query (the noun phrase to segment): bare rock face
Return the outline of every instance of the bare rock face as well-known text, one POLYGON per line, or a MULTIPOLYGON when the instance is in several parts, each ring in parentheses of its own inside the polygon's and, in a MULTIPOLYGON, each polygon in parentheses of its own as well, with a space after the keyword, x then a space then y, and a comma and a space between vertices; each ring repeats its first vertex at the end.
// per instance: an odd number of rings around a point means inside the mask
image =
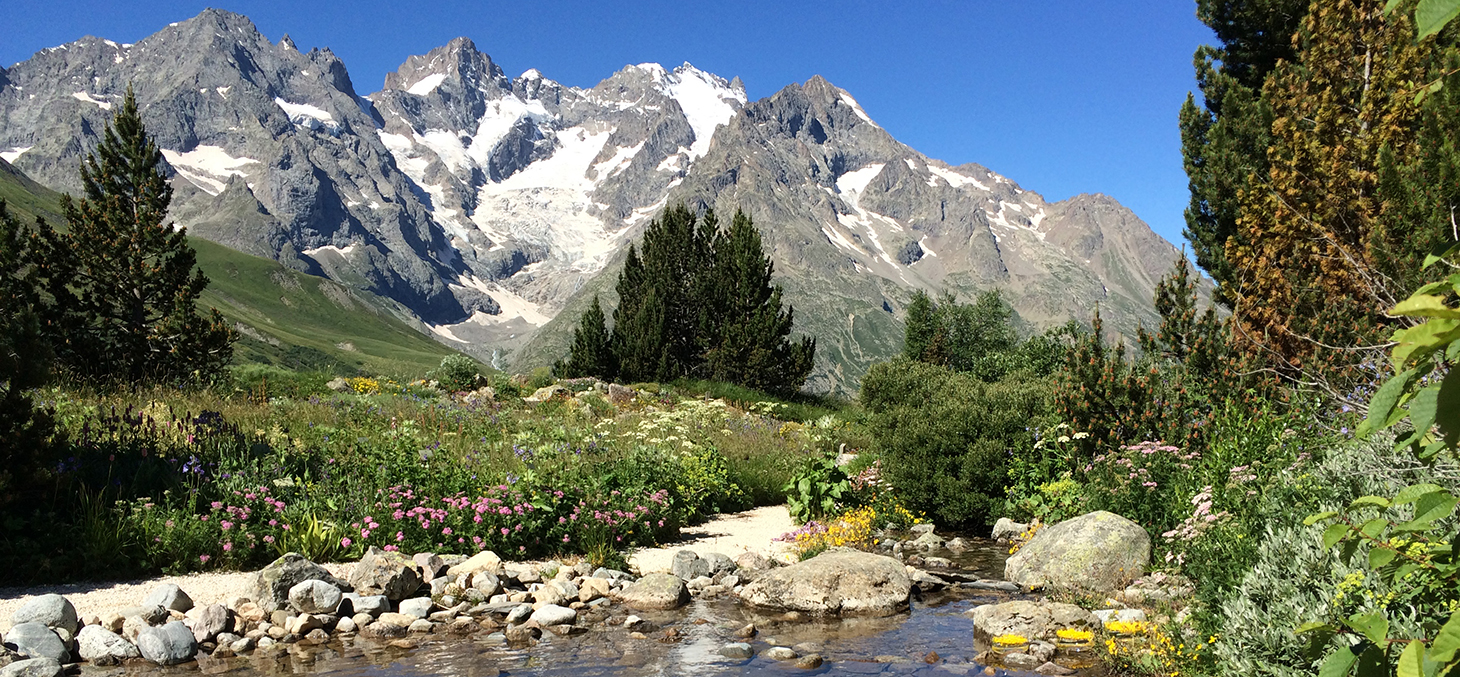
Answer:
POLYGON ((678 608, 690 602, 690 594, 683 580, 671 574, 659 573, 650 573, 620 591, 619 598, 625 604, 637 610, 660 610, 678 608))
POLYGON ((1041 530, 1006 562, 1005 579, 1030 588, 1051 587, 1076 588, 1098 592, 1109 592, 1123 589, 1129 582, 1142 576, 1150 562, 1151 545, 1149 536, 1140 525, 1113 513, 1097 511, 1067 520, 1041 530))
POLYGON ((802 612, 817 615, 865 616, 888 616, 908 610, 912 585, 903 564, 894 558, 851 550, 837 550, 794 564, 765 572, 741 591, 741 599, 748 604, 765 609, 802 612))
POLYGON ((1090 630, 1100 627, 1099 619, 1088 611, 1071 604, 1019 600, 995 605, 982 605, 964 613, 973 620, 975 638, 986 642, 999 635, 1017 635, 1033 640, 1053 640, 1061 629, 1090 630))
POLYGON ((415 563, 409 558, 396 552, 385 551, 372 546, 354 567, 349 576, 350 584, 354 586, 357 593, 363 596, 382 595, 393 601, 398 601, 408 598, 419 590, 422 584, 422 578, 415 563))

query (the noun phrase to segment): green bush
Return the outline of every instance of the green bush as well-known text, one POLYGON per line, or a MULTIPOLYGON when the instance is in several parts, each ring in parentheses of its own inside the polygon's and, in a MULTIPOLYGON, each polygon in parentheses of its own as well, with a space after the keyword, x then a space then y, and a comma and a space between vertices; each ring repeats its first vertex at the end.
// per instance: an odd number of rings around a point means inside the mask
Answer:
POLYGON ((869 423, 875 452, 885 461, 887 479, 909 509, 929 515, 940 525, 955 528, 984 528, 997 517, 1003 504, 1008 458, 1018 449, 1030 449, 1034 442, 1032 428, 1048 420, 1051 382, 1022 371, 995 383, 985 383, 972 376, 929 364, 900 360, 874 365, 864 379, 861 398, 872 415, 869 423))
POLYGON ((236 365, 230 368, 233 393, 243 393, 260 399, 283 397, 296 399, 332 393, 326 384, 335 377, 328 372, 316 371, 296 371, 269 365, 258 364, 236 365))
POLYGON ((435 379, 446 392, 461 392, 475 389, 481 385, 483 378, 477 361, 463 354, 455 353, 443 357, 439 367, 428 374, 429 378, 435 379))

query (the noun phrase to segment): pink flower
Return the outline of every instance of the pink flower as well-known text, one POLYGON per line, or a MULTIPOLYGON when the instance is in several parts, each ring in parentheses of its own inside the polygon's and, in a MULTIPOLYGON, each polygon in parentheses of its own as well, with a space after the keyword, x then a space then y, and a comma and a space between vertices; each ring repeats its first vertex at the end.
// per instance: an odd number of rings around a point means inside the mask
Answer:
POLYGON ((503 526, 500 530, 502 535, 508 535, 510 532, 508 528, 503 526))
POLYGON ((267 543, 272 543, 276 540, 275 539, 272 535, 267 535, 263 537, 263 541, 267 543))
POLYGON ((564 543, 566 543, 570 542, 570 538, 568 535, 564 535, 562 539, 564 543))
POLYGON ((398 531, 396 535, 396 541, 399 542, 404 541, 404 537, 403 532, 398 531))
POLYGON ((453 532, 451 528, 447 527, 442 530, 442 534, 445 535, 451 535, 453 532))
POLYGON ((204 554, 199 557, 201 563, 207 563, 211 559, 210 555, 204 554))
POLYGON ((225 520, 221 520, 220 525, 221 529, 226 531, 232 529, 233 523, 229 521, 225 520))
POLYGON ((223 545, 223 550, 226 552, 231 551, 234 545, 230 542, 225 542, 223 545))
POLYGON ((345 548, 349 548, 352 543, 351 539, 347 537, 341 538, 341 547, 345 548))

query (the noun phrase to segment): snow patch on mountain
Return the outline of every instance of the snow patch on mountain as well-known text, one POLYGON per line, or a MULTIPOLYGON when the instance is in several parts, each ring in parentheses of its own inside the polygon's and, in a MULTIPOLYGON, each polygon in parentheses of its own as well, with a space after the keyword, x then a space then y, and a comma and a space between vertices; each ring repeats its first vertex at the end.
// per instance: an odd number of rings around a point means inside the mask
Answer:
POLYGON ((80 101, 93 104, 105 110, 110 110, 112 105, 110 102, 97 98, 86 92, 85 91, 73 93, 72 97, 80 101))
POLYGON ((332 114, 316 106, 305 104, 292 103, 277 97, 273 100, 277 106, 282 109, 294 124, 311 130, 326 129, 333 133, 340 129, 332 114))
POLYGON ((435 90, 445 79, 446 75, 441 73, 437 73, 428 75, 409 87, 406 91, 411 94, 419 96, 424 96, 435 90))
POLYGON ((229 176, 249 176, 244 170, 247 166, 260 164, 258 160, 245 157, 232 157, 223 147, 208 145, 199 145, 189 152, 182 152, 166 149, 161 150, 165 159, 179 174, 201 189, 212 195, 217 195, 225 189, 229 176))
MULTIPOLYGON (((745 94, 736 91, 723 79, 695 68, 687 63, 671 72, 663 75, 664 91, 678 102, 694 132, 695 139, 688 152, 689 160, 697 159, 707 152, 715 129, 729 122, 736 112, 736 106, 729 103, 726 99, 742 104, 746 103, 745 94)), ((659 66, 658 71, 663 74, 664 69, 659 66)))
POLYGON ((0 153, 0 159, 12 164, 17 160, 25 153, 30 150, 34 146, 27 146, 23 147, 17 147, 1 152, 0 153))

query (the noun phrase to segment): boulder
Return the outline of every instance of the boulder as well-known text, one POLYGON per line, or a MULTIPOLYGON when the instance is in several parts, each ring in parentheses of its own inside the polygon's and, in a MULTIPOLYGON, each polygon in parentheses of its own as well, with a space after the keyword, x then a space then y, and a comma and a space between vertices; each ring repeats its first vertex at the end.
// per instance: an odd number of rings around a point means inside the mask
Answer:
POLYGON ((63 628, 74 636, 80 627, 77 612, 69 600, 58 594, 44 594, 29 600, 13 613, 10 620, 12 627, 23 623, 36 622, 51 628, 63 628))
POLYGON ((758 551, 748 551, 741 554, 735 559, 735 563, 741 572, 755 572, 769 569, 775 566, 775 562, 764 554, 758 551))
POLYGON ((611 590, 610 582, 604 578, 589 577, 583 579, 579 589, 578 601, 583 602, 590 602, 600 598, 607 597, 611 590))
POLYGON ((341 377, 336 377, 326 383, 326 387, 337 392, 345 392, 351 390, 349 382, 345 379, 341 377))
POLYGON ((196 641, 200 643, 213 640, 220 634, 231 632, 234 627, 234 619, 233 614, 228 608, 221 604, 212 604, 202 608, 191 621, 190 626, 196 641))
POLYGON ((619 597, 623 603, 637 610, 657 610, 678 608, 690 602, 690 596, 683 580, 674 575, 661 573, 652 573, 644 576, 619 592, 619 597))
POLYGON ((48 658, 59 663, 66 663, 70 661, 70 650, 66 643, 50 627, 38 622, 32 621, 15 625, 4 636, 4 643, 16 653, 26 658, 48 658))
POLYGON ((750 644, 741 642, 728 644, 719 649, 719 654, 727 658, 739 660, 749 659, 754 656, 754 652, 750 644))
POLYGON ((352 569, 348 580, 358 594, 367 596, 374 595, 383 595, 393 601, 398 601, 408 598, 419 590, 422 584, 422 580, 414 562, 398 552, 386 551, 372 546, 352 569))
POLYGON ((145 607, 159 606, 172 611, 186 612, 192 609, 194 604, 190 596, 175 584, 161 584, 152 590, 141 603, 145 607))
POLYGON ((142 656, 148 660, 160 665, 176 665, 192 659, 197 653, 198 645, 191 631, 182 622, 174 621, 159 627, 151 627, 141 630, 138 635, 137 646, 142 656))
POLYGON ((832 550, 807 560, 766 572, 741 590, 741 599, 752 606, 773 610, 805 612, 817 615, 867 616, 888 616, 908 609, 912 585, 902 563, 894 558, 852 550, 832 550))
POLYGON ((141 657, 138 648, 118 635, 97 625, 89 625, 82 628, 77 636, 77 653, 81 659, 100 665, 113 665, 122 660, 141 657))
POLYGON ((569 603, 569 599, 560 587, 550 584, 545 584, 538 587, 538 589, 532 593, 532 599, 535 604, 550 605, 556 605, 569 603))
POLYGON ((986 642, 999 635, 1011 634, 1021 636, 1031 640, 1046 640, 1055 638, 1055 633, 1062 629, 1092 630, 1099 627, 1099 621, 1092 613, 1072 604, 1018 600, 995 605, 982 605, 964 613, 973 620, 975 639, 986 642))
POLYGON ((503 572, 502 560, 497 554, 489 550, 484 550, 462 562, 448 568, 446 574, 461 576, 486 572, 498 577, 502 576, 503 572))
POLYGON ((548 401, 560 395, 567 396, 569 393, 568 388, 557 384, 537 389, 531 396, 523 398, 525 402, 534 403, 539 403, 548 401))
POLYGON ((331 614, 336 612, 340 605, 343 597, 341 591, 336 587, 320 580, 306 580, 290 588, 288 595, 290 605, 295 611, 308 614, 331 614))
POLYGON ((398 610, 400 614, 411 616, 415 618, 426 618, 430 613, 434 605, 433 601, 427 597, 414 598, 407 599, 400 602, 398 610))
POLYGON ((1108 592, 1122 589, 1126 583, 1142 576, 1150 561, 1151 543, 1147 532, 1136 523, 1113 513, 1098 510, 1042 529, 1005 563, 1005 579, 1031 588, 1048 587, 1078 588, 1098 592, 1108 592))
POLYGON ((365 613, 376 617, 389 611, 391 606, 389 598, 383 595, 362 595, 353 592, 342 594, 342 606, 347 599, 355 614, 365 613))
POLYGON ((490 597, 501 592, 503 587, 499 576, 488 571, 481 571, 469 574, 469 587, 480 592, 486 597, 490 597))
POLYGON ((575 623, 578 613, 572 609, 561 606, 550 604, 541 607, 534 611, 528 619, 544 627, 575 623))
POLYGON ((996 540, 1003 539, 1008 540, 1016 538, 1026 531, 1029 527, 1028 524, 1016 522, 1006 517, 1002 517, 997 520, 991 532, 991 538, 996 540))
POLYGON ((692 580, 699 577, 712 575, 712 566, 710 562, 702 558, 695 552, 688 550, 681 550, 675 553, 671 566, 671 572, 676 576, 686 581, 692 580))
POLYGON ((933 550, 944 546, 945 540, 931 531, 926 531, 909 543, 914 546, 924 550, 933 550))
POLYGON ((258 572, 254 578, 250 595, 264 612, 268 613, 289 607, 288 593, 293 587, 306 580, 320 580, 342 589, 347 589, 347 584, 337 579, 326 570, 297 553, 290 552, 282 556, 258 572))
POLYGON ((442 559, 433 553, 417 553, 412 557, 412 561, 419 567, 422 576, 423 582, 429 583, 446 572, 447 567, 442 559))
POLYGON ((47 658, 42 657, 18 661, 11 663, 0 670, 0 677, 62 677, 65 673, 63 666, 60 662, 47 658))

